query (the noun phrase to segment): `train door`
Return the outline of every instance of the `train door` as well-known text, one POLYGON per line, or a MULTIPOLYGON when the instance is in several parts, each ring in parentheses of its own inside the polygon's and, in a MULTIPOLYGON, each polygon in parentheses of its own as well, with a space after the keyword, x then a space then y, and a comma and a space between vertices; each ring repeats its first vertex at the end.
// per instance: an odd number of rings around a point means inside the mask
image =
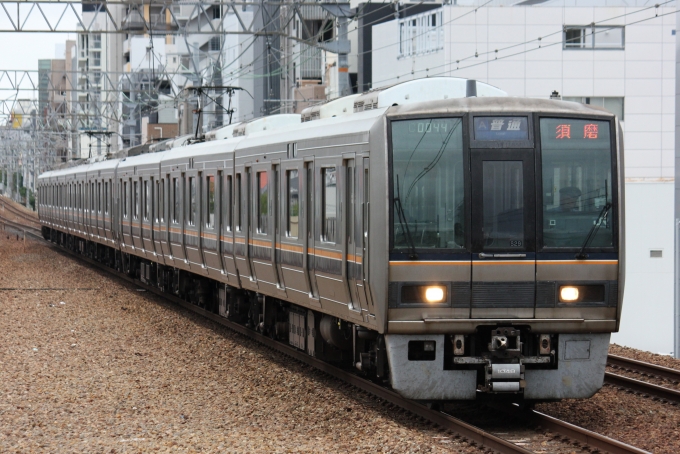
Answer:
POLYGON ((357 237, 357 243, 361 245, 357 249, 361 251, 360 284, 362 291, 359 291, 360 298, 364 298, 369 311, 369 315, 374 316, 375 312, 374 302, 371 296, 369 282, 369 262, 370 258, 369 253, 369 230, 370 208, 370 177, 369 158, 363 158, 363 164, 362 175, 359 177, 361 198, 361 213, 362 213, 360 226, 357 237))
POLYGON ((257 285, 256 282, 257 277, 254 270, 252 262, 252 249, 251 242, 253 238, 253 212, 252 208, 253 202, 253 184, 252 167, 248 166, 244 167, 245 173, 245 204, 243 208, 244 212, 242 216, 242 220, 245 225, 242 225, 245 243, 246 265, 247 271, 251 284, 257 285))
POLYGON ((170 255, 174 260, 175 266, 182 266, 185 258, 183 247, 183 234, 182 189, 184 186, 184 174, 177 173, 172 175, 171 187, 170 190, 172 197, 170 208, 170 225, 169 229, 170 243, 170 255))
POLYGON ((314 160, 305 163, 305 176, 304 181, 305 201, 303 206, 305 222, 305 240, 303 260, 303 265, 309 281, 310 297, 318 300, 319 296, 315 273, 315 222, 316 218, 315 193, 314 164, 314 160))
POLYGON ((472 289, 471 318, 533 318, 535 294, 535 194, 533 149, 475 150, 471 150, 472 217, 472 289))
POLYGON ((285 194, 281 189, 282 185, 281 178, 281 167, 277 159, 273 167, 273 177, 272 192, 271 196, 272 204, 271 210, 272 214, 273 235, 272 240, 272 257, 274 273, 274 282, 279 289, 285 289, 284 283, 282 277, 282 273, 280 255, 278 247, 281 245, 282 235, 281 218, 281 196, 285 194))

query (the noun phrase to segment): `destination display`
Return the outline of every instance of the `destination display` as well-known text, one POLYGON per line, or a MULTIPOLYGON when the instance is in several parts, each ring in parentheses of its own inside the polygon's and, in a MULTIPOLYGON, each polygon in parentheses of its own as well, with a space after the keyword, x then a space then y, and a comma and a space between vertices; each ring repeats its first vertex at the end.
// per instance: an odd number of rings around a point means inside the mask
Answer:
POLYGON ((559 118, 543 118, 541 121, 541 140, 543 149, 561 148, 560 149, 576 147, 583 149, 602 148, 609 149, 611 137, 610 138, 609 122, 605 121, 559 118))
POLYGON ((510 141, 529 140, 528 129, 528 121, 527 117, 501 117, 495 116, 493 117, 474 117, 474 139, 486 141, 510 141))

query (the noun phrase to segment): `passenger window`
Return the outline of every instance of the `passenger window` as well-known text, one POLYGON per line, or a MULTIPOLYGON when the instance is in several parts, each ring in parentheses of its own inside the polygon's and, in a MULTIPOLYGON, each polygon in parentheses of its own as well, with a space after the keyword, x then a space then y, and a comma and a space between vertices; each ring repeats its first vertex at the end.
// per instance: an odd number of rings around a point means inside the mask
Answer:
POLYGON ((214 218, 215 212, 215 176, 207 176, 207 190, 208 194, 206 216, 206 227, 213 229, 215 226, 215 222, 214 218))
POLYGON ((196 213, 196 177, 189 177, 189 210, 188 225, 195 225, 196 213))
POLYGON ((123 183, 123 204, 122 202, 123 210, 123 217, 126 218, 128 217, 128 203, 127 201, 129 200, 128 193, 128 185, 127 181, 123 183))
POLYGON ((158 216, 160 220, 160 222, 164 222, 164 209, 165 205, 164 204, 166 187, 166 183, 165 179, 162 179, 160 183, 160 190, 158 196, 158 216))
POLYGON ((241 205, 241 193, 242 189, 241 184, 241 174, 237 174, 236 177, 234 207, 235 211, 236 223, 236 230, 240 232, 242 228, 241 205))
POLYGON ((144 220, 148 221, 149 220, 150 210, 151 199, 150 194, 150 188, 149 181, 144 181, 144 220))
POLYGON ((173 178, 173 208, 172 219, 173 223, 177 224, 179 223, 180 201, 180 197, 179 178, 173 178))
POLYGON ((105 200, 105 204, 104 211, 105 209, 105 214, 109 214, 109 182, 105 182, 104 184, 104 188, 105 196, 104 194, 105 200))
POLYGON ((223 220, 225 228, 228 232, 232 230, 232 176, 226 176, 226 183, 223 187, 223 220))
POLYGON ((268 234, 268 208, 269 202, 268 197, 269 193, 268 182, 268 176, 267 172, 257 172, 258 194, 258 232, 264 234, 268 234))
POLYGON ((289 170, 287 173, 287 189, 288 193, 287 200, 287 236, 294 238, 298 238, 299 228, 299 179, 298 170, 289 170))
POLYGON ((322 216, 322 241, 326 242, 335 243, 336 241, 337 204, 336 167, 322 168, 322 174, 323 188, 322 195, 323 199, 322 204, 323 211, 322 216))
POLYGON ((98 206, 97 208, 99 213, 103 212, 102 211, 103 206, 102 199, 102 191, 101 182, 99 182, 98 184, 97 182, 98 201, 98 206))
POLYGON ((140 192, 139 183, 138 181, 134 181, 133 188, 133 216, 134 220, 139 218, 140 204, 140 192))

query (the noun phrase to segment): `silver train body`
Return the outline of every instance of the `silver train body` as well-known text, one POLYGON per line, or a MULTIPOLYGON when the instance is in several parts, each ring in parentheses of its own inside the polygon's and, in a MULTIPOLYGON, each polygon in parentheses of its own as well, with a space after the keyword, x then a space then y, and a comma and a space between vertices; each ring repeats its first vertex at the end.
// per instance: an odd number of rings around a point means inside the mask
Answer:
POLYGON ((590 397, 602 386, 610 334, 618 330, 622 307, 624 267, 622 134, 616 117, 605 111, 580 104, 549 100, 497 97, 471 97, 392 106, 309 122, 282 129, 176 148, 163 152, 48 172, 39 177, 39 215, 46 238, 99 260, 201 306, 283 340, 313 355, 350 366, 390 383, 401 395, 425 401, 474 399, 483 395, 507 395, 532 400, 590 397))

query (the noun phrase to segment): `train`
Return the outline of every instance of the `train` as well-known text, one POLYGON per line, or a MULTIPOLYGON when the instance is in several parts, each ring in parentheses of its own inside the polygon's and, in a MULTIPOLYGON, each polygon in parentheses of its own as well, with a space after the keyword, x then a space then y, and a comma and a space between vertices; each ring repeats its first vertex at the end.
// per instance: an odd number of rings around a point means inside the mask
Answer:
POLYGON ((620 328, 624 284, 624 186, 622 129, 615 115, 599 107, 558 100, 511 97, 500 89, 476 80, 444 77, 415 80, 338 99, 299 114, 276 115, 228 126, 211 134, 211 141, 175 141, 172 149, 45 172, 38 179, 38 210, 44 238, 287 344, 314 356, 384 383, 407 398, 426 402, 511 398, 528 402, 591 397, 602 387, 610 336, 620 328))

